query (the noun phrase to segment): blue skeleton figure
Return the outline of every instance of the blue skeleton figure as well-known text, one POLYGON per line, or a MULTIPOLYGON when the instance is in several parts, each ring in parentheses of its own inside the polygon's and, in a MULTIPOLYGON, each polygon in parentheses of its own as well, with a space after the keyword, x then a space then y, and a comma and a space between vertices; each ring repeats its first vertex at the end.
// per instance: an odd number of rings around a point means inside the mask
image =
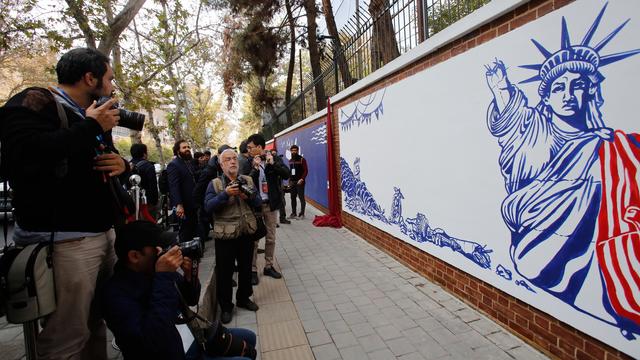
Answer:
POLYGON ((428 221, 425 215, 421 213, 418 213, 415 218, 409 218, 405 220, 411 227, 409 233, 410 239, 420 242, 424 242, 428 240, 428 234, 430 229, 428 221))

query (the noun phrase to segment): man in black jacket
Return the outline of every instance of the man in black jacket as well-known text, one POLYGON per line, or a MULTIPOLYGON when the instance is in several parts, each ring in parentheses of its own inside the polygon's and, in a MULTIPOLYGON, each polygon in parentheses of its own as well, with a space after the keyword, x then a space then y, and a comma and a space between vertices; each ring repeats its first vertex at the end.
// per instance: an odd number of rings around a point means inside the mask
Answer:
MULTIPOLYGON (((253 168, 250 174, 259 192, 262 202, 262 212, 267 230, 267 234, 265 238, 265 266, 263 270, 263 274, 278 279, 283 277, 273 266, 275 248, 277 217, 276 213, 280 207, 282 202, 281 179, 285 180, 289 179, 289 170, 284 164, 282 160, 279 156, 273 156, 270 151, 265 151, 265 138, 260 134, 253 134, 247 140, 247 147, 249 154, 253 157, 251 161, 253 168)), ((254 247, 254 252, 252 268, 252 281, 254 285, 258 283, 257 265, 256 265, 258 242, 257 240, 254 247)))
MULTIPOLYGON (((177 240, 177 233, 162 232, 161 228, 155 224, 145 221, 136 221, 119 228, 115 248, 118 257, 113 276, 107 283, 104 294, 104 308, 105 318, 125 359, 181 360, 185 358, 185 352, 191 358, 199 358, 195 347, 184 349, 183 340, 175 325, 178 313, 184 310, 186 306, 193 306, 198 303, 201 286, 197 277, 192 271, 192 260, 182 256, 180 248, 174 245, 177 240), (177 273, 178 269, 182 270, 183 275, 177 273)), ((255 333, 245 329, 226 329, 214 321, 207 343, 207 356, 227 356, 236 355, 255 359, 255 333), (221 351, 237 347, 237 353, 221 351), (230 333, 237 343, 227 341, 230 333)))
POLYGON ((168 164, 167 169, 170 191, 170 195, 171 205, 176 208, 176 215, 179 220, 179 226, 180 240, 184 242, 192 240, 195 234, 198 221, 197 216, 197 205, 194 199, 193 194, 196 182, 196 171, 193 167, 192 160, 191 148, 188 142, 184 140, 177 140, 173 147, 174 159, 168 164))
POLYGON ((0 111, 0 135, 2 158, 1 173, 7 177, 14 192, 15 219, 14 241, 19 244, 54 241, 53 259, 57 304, 57 310, 47 317, 44 327, 37 340, 38 359, 81 358, 106 359, 106 329, 94 302, 94 292, 99 283, 110 274, 115 258, 113 247, 114 234, 112 228, 116 218, 113 179, 127 170, 127 162, 115 152, 109 131, 118 124, 119 110, 110 108, 117 101, 113 99, 98 107, 95 100, 102 96, 109 96, 113 91, 113 71, 106 56, 94 49, 78 48, 65 53, 56 65, 58 85, 49 89, 29 88, 11 98, 0 111), (63 118, 69 123, 64 125, 63 118))
POLYGON ((132 171, 138 174, 141 178, 141 182, 140 187, 145 190, 145 192, 149 213, 155 218, 157 217, 158 205, 158 186, 154 163, 147 160, 148 155, 147 146, 144 144, 133 144, 130 149, 130 153, 132 157, 131 163, 132 165, 132 171))

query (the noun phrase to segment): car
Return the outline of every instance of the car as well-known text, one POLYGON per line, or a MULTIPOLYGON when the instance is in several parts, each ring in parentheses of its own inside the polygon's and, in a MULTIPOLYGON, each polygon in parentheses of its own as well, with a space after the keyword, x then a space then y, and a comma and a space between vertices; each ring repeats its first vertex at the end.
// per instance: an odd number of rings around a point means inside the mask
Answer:
POLYGON ((7 217, 9 222, 13 222, 13 210, 11 198, 12 198, 12 194, 10 186, 6 182, 2 181, 0 184, 0 219, 7 217))

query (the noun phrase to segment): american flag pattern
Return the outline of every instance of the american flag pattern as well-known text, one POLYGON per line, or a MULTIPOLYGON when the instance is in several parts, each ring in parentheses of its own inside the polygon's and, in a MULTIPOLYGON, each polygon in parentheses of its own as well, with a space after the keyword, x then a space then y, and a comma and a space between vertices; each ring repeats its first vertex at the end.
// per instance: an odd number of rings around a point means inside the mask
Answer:
POLYGON ((602 198, 598 218, 596 252, 609 301, 617 315, 640 325, 640 151, 640 135, 636 134, 627 135, 620 131, 616 131, 612 142, 604 141, 599 150, 599 154, 602 182, 602 198))

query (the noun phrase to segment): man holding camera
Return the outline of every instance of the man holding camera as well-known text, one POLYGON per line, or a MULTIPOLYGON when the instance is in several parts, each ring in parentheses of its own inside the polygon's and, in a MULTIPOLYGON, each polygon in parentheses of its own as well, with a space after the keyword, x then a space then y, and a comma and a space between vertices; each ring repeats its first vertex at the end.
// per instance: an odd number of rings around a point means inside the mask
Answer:
POLYGON ((135 221, 119 228, 115 244, 115 249, 118 259, 113 276, 106 285, 104 311, 106 320, 125 359, 165 359, 169 360, 190 359, 199 359, 202 351, 207 355, 206 359, 223 359, 227 356, 238 356, 242 359, 255 359, 255 333, 245 329, 227 329, 215 322, 205 329, 202 350, 195 341, 186 352, 183 346, 183 340, 175 325, 178 313, 182 312, 184 316, 192 316, 186 306, 193 306, 198 303, 201 286, 193 267, 192 259, 182 256, 181 248, 177 245, 177 234, 172 232, 163 232, 158 225, 145 221, 135 221))
POLYGON ((238 287, 236 295, 236 306, 257 312, 259 306, 249 299, 253 293, 251 279, 251 266, 254 244, 254 240, 247 231, 252 224, 255 232, 256 220, 253 210, 260 207, 261 202, 251 178, 244 175, 238 175, 238 168, 237 153, 232 149, 226 149, 219 156, 220 164, 224 174, 220 177, 213 179, 207 189, 205 199, 205 210, 214 217, 214 231, 217 281, 216 286, 217 297, 222 310, 221 321, 226 324, 231 321, 233 308, 232 297, 232 278, 236 260, 238 268, 238 287))
MULTIPOLYGON (((277 219, 276 211, 280 208, 282 201, 281 179, 286 180, 290 177, 289 169, 284 164, 282 160, 279 156, 274 157, 270 151, 265 151, 265 138, 260 134, 253 134, 247 140, 247 148, 252 158, 252 169, 250 175, 257 186, 262 202, 262 212, 267 230, 265 238, 265 266, 263 272, 264 275, 279 279, 283 276, 273 267, 273 261, 275 250, 275 242, 277 219)), ((252 268, 252 283, 258 284, 257 263, 256 265, 257 255, 258 241, 255 241, 252 268)))
POLYGON ((13 190, 16 224, 13 238, 17 245, 39 242, 53 242, 52 260, 54 269, 57 309, 45 319, 44 326, 37 339, 38 359, 106 359, 106 329, 100 317, 94 295, 96 286, 110 274, 115 260, 113 249, 114 234, 112 230, 116 217, 112 178, 123 173, 127 167, 127 162, 114 152, 109 131, 119 122, 119 109, 112 109, 115 98, 97 107, 96 99, 112 95, 114 75, 108 58, 95 49, 79 48, 65 53, 56 65, 58 85, 49 89, 29 88, 11 98, 0 111, 0 140, 2 144, 1 173, 7 177, 13 190), (25 163, 24 159, 39 159, 25 163))

